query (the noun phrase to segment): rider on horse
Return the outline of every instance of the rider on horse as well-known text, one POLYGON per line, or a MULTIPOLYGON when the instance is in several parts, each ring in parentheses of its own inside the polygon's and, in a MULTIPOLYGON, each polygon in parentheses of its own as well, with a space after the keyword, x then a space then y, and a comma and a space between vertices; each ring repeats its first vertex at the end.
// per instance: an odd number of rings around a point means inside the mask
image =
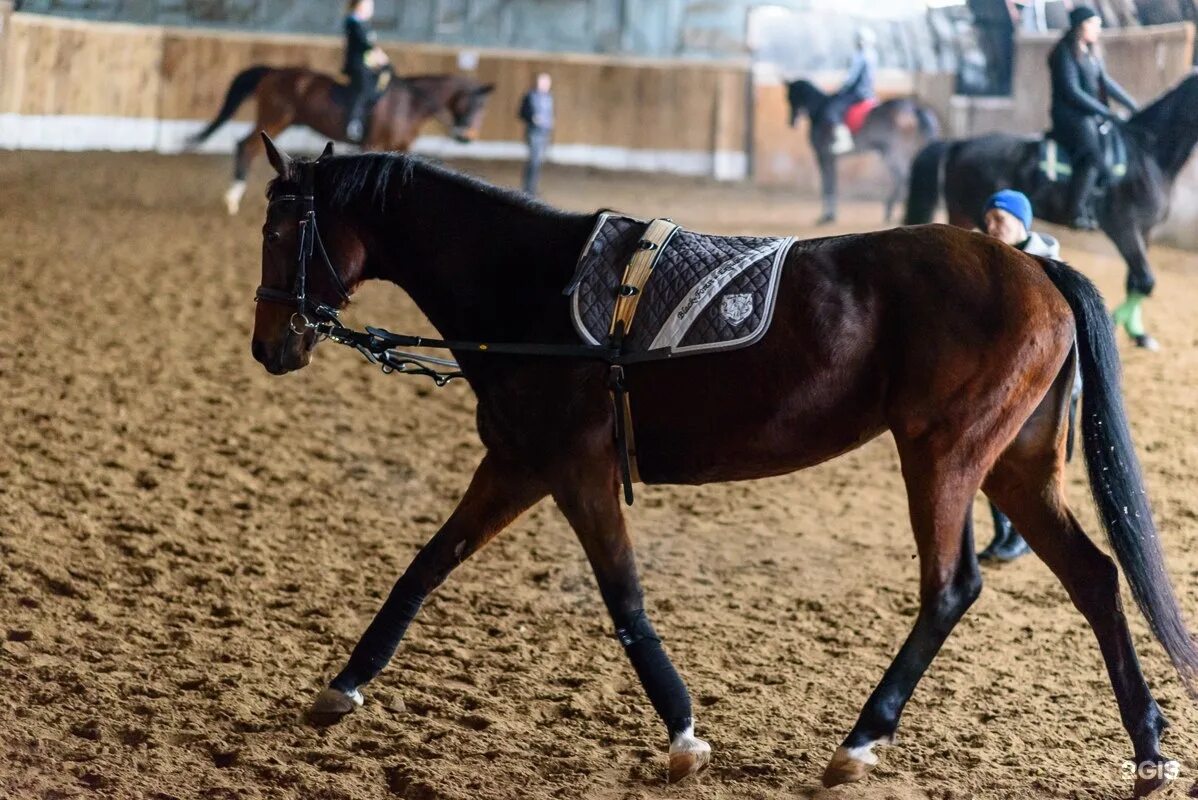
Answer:
POLYGON ((1094 9, 1082 5, 1070 13, 1070 28, 1050 54, 1049 63, 1052 81, 1052 118, 1054 138, 1071 153, 1073 162, 1069 196, 1069 212, 1073 227, 1089 231, 1098 228, 1088 204, 1105 168, 1102 135, 1118 117, 1109 107, 1109 100, 1113 99, 1133 112, 1137 110, 1137 104, 1124 89, 1107 74, 1097 48, 1102 28, 1102 20, 1094 9))
POLYGON ((376 36, 370 25, 374 12, 374 0, 348 0, 344 25, 346 37, 346 53, 343 71, 350 81, 351 98, 346 132, 348 140, 361 144, 366 133, 365 115, 371 97, 378 86, 379 74, 389 63, 388 56, 376 45, 376 36))
POLYGON ((832 154, 841 155, 853 151, 854 145, 852 133, 845 121, 845 115, 853 105, 875 98, 875 75, 877 68, 876 34, 870 28, 860 28, 856 36, 856 49, 849 67, 849 75, 841 89, 829 100, 824 109, 824 120, 835 128, 835 139, 832 146, 832 154))

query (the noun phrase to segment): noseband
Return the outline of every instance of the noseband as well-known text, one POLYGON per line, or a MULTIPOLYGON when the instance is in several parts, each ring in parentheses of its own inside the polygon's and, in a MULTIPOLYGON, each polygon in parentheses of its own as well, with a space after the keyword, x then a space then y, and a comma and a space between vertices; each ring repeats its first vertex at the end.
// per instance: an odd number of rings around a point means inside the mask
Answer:
POLYGON ((301 195, 289 194, 271 198, 269 206, 284 202, 301 202, 301 215, 298 223, 299 241, 296 278, 290 292, 259 285, 255 293, 255 301, 272 303, 296 308, 289 323, 290 330, 298 336, 313 327, 313 322, 330 322, 338 320, 336 308, 310 300, 308 296, 308 268, 314 254, 318 253, 338 297, 338 305, 349 300, 349 294, 337 270, 332 263, 324 246, 316 221, 314 194, 301 195))

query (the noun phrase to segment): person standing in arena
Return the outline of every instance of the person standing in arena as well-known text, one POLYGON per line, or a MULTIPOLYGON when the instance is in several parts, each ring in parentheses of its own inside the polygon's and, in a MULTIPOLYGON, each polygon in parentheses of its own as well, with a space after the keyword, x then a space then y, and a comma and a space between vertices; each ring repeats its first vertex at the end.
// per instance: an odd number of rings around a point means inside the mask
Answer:
POLYGON ((1012 81, 1015 52, 1015 32, 1020 22, 1023 3, 1019 3, 1014 0, 968 0, 967 5, 973 16, 979 46, 986 60, 987 94, 1006 97, 1012 93, 1012 81))
POLYGON ((538 192, 541 166, 551 140, 555 121, 554 99, 551 93, 552 83, 551 76, 547 73, 539 73, 536 78, 533 88, 523 96, 518 116, 526 125, 526 140, 529 150, 528 158, 523 177, 523 187, 525 192, 535 196, 538 192))
POLYGON ((1139 107, 1124 89, 1108 75, 1098 52, 1098 44, 1102 30, 1102 21, 1095 9, 1080 5, 1069 14, 1070 28, 1050 54, 1049 63, 1052 82, 1052 109, 1053 135, 1072 157, 1072 173, 1068 197, 1070 218, 1073 228, 1093 231, 1098 225, 1090 211, 1090 200, 1104 170, 1102 128, 1118 120, 1117 114, 1109 108, 1109 100, 1113 99, 1134 113, 1139 107))
MULTIPOLYGON (((987 234, 1011 246, 1033 255, 1056 259, 1060 259, 1060 246, 1056 238, 1031 231, 1033 210, 1030 200, 1022 193, 1011 190, 1005 190, 997 193, 988 200, 984 208, 984 227, 987 234)), ((994 525, 994 539, 979 555, 980 560, 1006 562, 1014 560, 1030 552, 1030 547, 1001 510, 991 503, 990 507, 994 525)), ((1074 383, 1074 403, 1080 391, 1080 375, 1074 383)))
POLYGON ((389 59, 376 43, 376 36, 371 26, 371 21, 374 15, 374 0, 350 0, 346 6, 347 15, 344 22, 346 41, 346 51, 343 71, 349 79, 351 96, 346 135, 351 142, 362 144, 366 135, 366 109, 370 99, 378 84, 378 73, 389 64, 389 59))
POLYGON ((863 27, 858 30, 855 41, 855 51, 850 64, 848 77, 843 85, 825 105, 822 117, 827 124, 834 126, 834 139, 830 151, 835 155, 845 155, 854 149, 853 135, 845 121, 845 115, 853 105, 876 98, 876 75, 878 64, 878 55, 876 47, 877 37, 872 29, 863 27))

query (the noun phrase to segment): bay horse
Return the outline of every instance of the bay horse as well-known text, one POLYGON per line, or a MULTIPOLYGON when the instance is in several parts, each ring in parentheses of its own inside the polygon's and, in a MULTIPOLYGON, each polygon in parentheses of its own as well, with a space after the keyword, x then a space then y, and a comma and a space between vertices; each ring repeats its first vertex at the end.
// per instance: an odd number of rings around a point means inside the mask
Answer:
MULTIPOLYGON (((1138 316, 1139 301, 1151 294, 1156 282, 1146 253, 1152 230, 1168 217, 1172 188, 1198 141, 1198 73, 1193 73, 1122 125, 1128 152, 1127 175, 1103 194, 1096 209, 1101 229, 1116 246, 1126 263, 1128 301, 1121 307, 1138 316)), ((913 164, 905 224, 917 224, 931 221, 943 190, 950 224, 968 228, 981 227, 984 203, 996 191, 1010 187, 1028 194, 1039 218, 1059 224, 1069 224, 1068 182, 1053 182, 1040 173, 1039 138, 996 134, 970 139, 930 143, 918 156, 913 164)), ((1157 342, 1127 316, 1125 326, 1137 345, 1154 350, 1157 342)))
MULTIPOLYGON (((886 201, 884 218, 887 223, 891 221, 895 207, 904 200, 911 160, 927 143, 939 137, 940 123, 934 111, 911 98, 898 98, 882 102, 870 111, 862 128, 854 135, 855 153, 875 152, 880 155, 893 180, 892 190, 886 201)), ((791 127, 796 127, 802 113, 806 111, 811 121, 809 140, 815 153, 821 179, 823 212, 817 223, 828 224, 836 221, 838 209, 838 157, 832 150, 835 139, 835 126, 823 119, 824 110, 831 98, 808 80, 797 80, 786 83, 791 127)))
MULTIPOLYGON (((822 776, 828 786, 862 779, 878 761, 874 746, 892 742, 905 704, 942 644, 982 590, 970 524, 972 497, 982 486, 1047 562, 1096 634, 1141 773, 1135 792, 1146 795, 1169 778, 1159 739, 1166 722, 1144 679, 1120 600, 1119 569, 1086 535, 1063 496, 1067 412, 1077 362, 1085 380, 1083 432, 1092 491, 1114 553, 1155 636, 1188 686, 1198 672, 1198 656, 1171 587, 1125 413, 1113 330, 1095 285, 1063 263, 1030 256, 980 234, 940 225, 798 242, 786 257, 772 325, 759 343, 739 350, 627 366, 641 480, 650 484, 697 484, 780 475, 831 459, 889 431, 897 444, 920 561, 920 608, 913 628, 822 776)), ((441 335, 457 339, 563 348, 579 344, 563 292, 599 215, 567 213, 410 155, 375 154, 296 160, 265 140, 276 175, 269 188, 251 355, 275 376, 306 367, 320 336, 295 320, 322 308, 340 308, 367 281, 391 281, 407 292, 441 335), (298 267, 315 251, 311 273, 298 267)), ((340 672, 317 697, 309 715, 316 725, 336 722, 362 704, 361 688, 386 667, 425 600, 454 570, 535 503, 552 496, 579 538, 627 655, 668 735, 670 780, 686 778, 708 764, 711 746, 697 737, 690 696, 650 621, 623 512, 608 365, 593 359, 493 352, 462 345, 453 352, 477 399, 477 427, 486 452, 457 507, 400 577, 340 672)))
MULTIPOLYGON (((242 71, 232 81, 223 104, 215 119, 189 140, 190 147, 202 143, 228 122, 247 99, 254 95, 257 102, 256 120, 250 133, 235 146, 234 180, 224 197, 230 215, 238 213, 250 166, 262 151, 261 131, 276 137, 291 125, 304 125, 332 140, 345 142, 350 100, 349 87, 329 75, 306 68, 275 68, 258 65, 242 71)), ((364 150, 408 151, 424 123, 431 118, 441 117, 455 140, 464 143, 474 140, 484 112, 486 99, 495 87, 469 77, 448 74, 398 77, 392 77, 368 115, 365 140, 361 143, 364 150)))

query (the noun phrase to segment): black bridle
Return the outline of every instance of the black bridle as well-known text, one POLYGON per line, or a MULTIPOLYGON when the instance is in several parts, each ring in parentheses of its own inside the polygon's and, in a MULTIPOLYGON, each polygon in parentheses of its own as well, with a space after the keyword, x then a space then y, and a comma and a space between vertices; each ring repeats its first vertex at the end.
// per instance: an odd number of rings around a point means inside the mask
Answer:
POLYGON ((255 292, 255 301, 273 303, 296 308, 289 323, 290 330, 298 336, 312 328, 314 323, 339 320, 336 307, 310 301, 308 295, 308 268, 315 254, 319 253, 320 259, 338 296, 338 304, 350 301, 349 293, 337 270, 331 262, 316 224, 315 197, 310 193, 305 195, 289 194, 271 198, 269 205, 286 202, 297 202, 302 204, 302 213, 298 222, 299 238, 297 268, 293 289, 289 292, 260 285, 255 292))
MULTIPOLYGON (((325 248, 317 225, 312 175, 310 171, 305 177, 303 194, 288 194, 270 198, 268 207, 284 202, 302 203, 298 222, 299 240, 296 277, 290 292, 260 285, 255 292, 255 300, 296 308, 289 322, 289 332, 300 336, 312 330, 319 340, 327 339, 355 349, 385 373, 414 374, 430 377, 439 387, 464 376, 457 361, 403 351, 395 348, 424 348, 484 354, 570 358, 599 361, 609 366, 608 386, 615 404, 615 436, 626 503, 633 503, 632 479, 625 414, 627 391, 623 366, 630 363, 668 359, 673 355, 668 348, 648 351, 630 356, 623 352, 623 328, 604 345, 533 344, 443 340, 400 334, 368 326, 359 331, 343 326, 338 308, 312 300, 308 292, 308 268, 317 253, 338 295, 338 305, 349 301, 351 296, 325 248)), ((577 288, 577 278, 566 288, 565 295, 577 288)))

